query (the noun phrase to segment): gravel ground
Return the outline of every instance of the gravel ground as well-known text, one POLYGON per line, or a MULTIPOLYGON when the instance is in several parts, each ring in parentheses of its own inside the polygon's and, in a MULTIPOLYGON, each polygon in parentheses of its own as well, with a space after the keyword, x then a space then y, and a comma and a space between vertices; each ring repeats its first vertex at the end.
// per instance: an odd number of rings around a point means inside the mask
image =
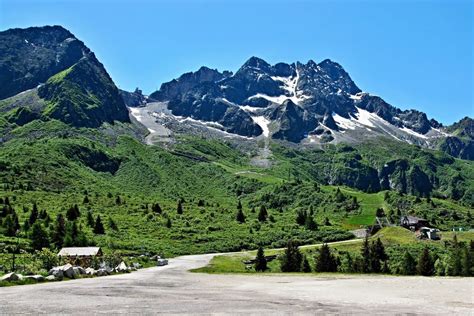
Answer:
POLYGON ((0 314, 95 314, 99 313, 126 314, 261 314, 382 314, 462 314, 471 315, 474 309, 473 294, 474 278, 434 278, 412 277, 370 276, 340 276, 330 277, 274 275, 213 275, 187 272, 187 270, 206 265, 213 255, 194 255, 171 259, 169 266, 144 269, 133 273, 106 277, 0 288, 0 314))

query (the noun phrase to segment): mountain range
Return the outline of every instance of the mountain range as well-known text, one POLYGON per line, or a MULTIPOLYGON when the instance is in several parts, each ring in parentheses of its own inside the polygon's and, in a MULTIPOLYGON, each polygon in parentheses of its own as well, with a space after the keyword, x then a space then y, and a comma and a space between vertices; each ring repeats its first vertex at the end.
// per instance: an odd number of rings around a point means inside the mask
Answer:
MULTIPOLYGON (((259 58, 253 56, 235 72, 225 71, 221 72, 205 67, 163 84, 160 89, 146 96, 137 88, 133 93, 118 89, 105 69, 88 47, 60 25, 9 30, 0 32, 0 129, 0 144, 7 145, 22 135, 30 140, 68 135, 94 135, 94 141, 105 137, 116 139, 124 134, 149 144, 156 144, 166 148, 183 141, 183 136, 201 136, 211 139, 224 139, 250 157, 250 166, 280 168, 275 146, 330 152, 330 146, 349 145, 351 160, 344 155, 336 172, 321 174, 312 170, 312 176, 327 184, 341 184, 367 191, 377 191, 391 188, 417 195, 427 195, 443 186, 439 180, 446 166, 452 167, 453 160, 449 156, 466 160, 474 160, 473 120, 468 117, 450 126, 444 126, 418 110, 401 110, 387 103, 380 97, 361 91, 341 65, 328 59, 320 62, 270 64, 259 58), (364 149, 366 145, 380 146, 385 142, 398 151, 408 145, 425 148, 432 157, 418 162, 405 153, 397 159, 384 156, 374 160, 364 149), (43 126, 51 126, 55 121, 68 126, 45 131, 43 126), (436 156, 438 150, 450 155, 442 158, 436 156), (23 132, 32 126, 37 126, 28 133, 23 132)), ((95 170, 115 172, 120 169, 117 160, 93 151, 80 159, 95 170), (98 165, 92 161, 99 158, 103 161, 98 165)), ((446 184, 450 189, 471 180, 469 175, 459 174, 460 184, 446 184)), ((459 200, 470 190, 463 186, 462 191, 454 194, 459 200)), ((327 160, 325 169, 337 164, 334 155, 332 163, 327 160)))
POLYGON ((474 145, 472 136, 473 120, 467 117, 460 122, 450 127, 445 127, 434 119, 428 119, 426 114, 416 110, 401 110, 387 103, 380 97, 361 91, 340 64, 327 59, 319 63, 311 60, 305 64, 299 62, 290 64, 282 63, 271 65, 259 58, 253 56, 234 74, 228 71, 220 72, 203 66, 197 71, 184 74, 178 78, 163 84, 159 90, 150 94, 149 99, 167 103, 168 108, 173 115, 221 125, 223 131, 249 137, 263 136, 300 144, 356 143, 380 136, 429 148, 439 148, 456 157, 473 160, 474 145))

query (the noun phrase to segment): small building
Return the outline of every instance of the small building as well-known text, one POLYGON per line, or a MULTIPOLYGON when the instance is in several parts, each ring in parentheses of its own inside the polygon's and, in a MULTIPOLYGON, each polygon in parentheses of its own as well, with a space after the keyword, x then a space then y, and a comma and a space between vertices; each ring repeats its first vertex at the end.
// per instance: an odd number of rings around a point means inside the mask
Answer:
POLYGON ((91 264, 93 259, 97 257, 102 257, 102 251, 100 247, 66 247, 61 249, 57 255, 65 261, 73 265, 78 265, 84 267, 89 267, 91 264))
POLYGON ((428 227, 430 226, 427 220, 413 216, 406 215, 408 216, 402 216, 400 220, 400 224, 403 228, 404 227, 413 231, 417 231, 418 230, 422 227, 428 227))
POLYGON ((424 239, 439 240, 440 238, 440 236, 438 234, 439 230, 434 228, 425 227, 421 227, 419 230, 419 238, 424 239))

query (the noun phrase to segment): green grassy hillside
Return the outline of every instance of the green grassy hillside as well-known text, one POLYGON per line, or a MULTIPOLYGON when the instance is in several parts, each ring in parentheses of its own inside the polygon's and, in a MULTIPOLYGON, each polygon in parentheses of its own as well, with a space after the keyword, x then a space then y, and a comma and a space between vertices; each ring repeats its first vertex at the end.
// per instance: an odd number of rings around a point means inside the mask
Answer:
MULTIPOLYGON (((418 161, 420 168, 427 168, 433 163, 437 164, 431 175, 439 184, 432 197, 415 196, 394 190, 378 190, 364 185, 364 178, 384 162, 396 157, 385 152, 374 153, 370 148, 341 146, 305 151, 274 146, 274 165, 265 170, 250 165, 250 158, 230 143, 188 136, 180 138, 170 147, 147 146, 142 143, 139 129, 125 123, 105 124, 99 129, 73 128, 57 120, 45 121, 35 120, 21 126, 15 125, 0 146, 0 209, 1 213, 0 244, 7 254, 16 240, 7 229, 14 212, 18 219, 20 247, 29 253, 33 251, 30 224, 33 205, 47 214, 37 220, 53 239, 58 214, 65 215, 71 206, 77 205, 81 214, 75 224, 86 238, 88 243, 103 246, 106 252, 139 253, 147 252, 160 253, 170 256, 184 254, 255 249, 259 244, 271 248, 283 247, 289 239, 295 239, 304 244, 349 239, 352 235, 349 230, 373 224, 377 208, 382 208, 395 223, 401 213, 411 213, 426 217, 442 229, 449 229, 454 226, 471 227, 470 203, 464 199, 467 191, 472 190, 472 163, 453 159, 434 152, 422 151, 411 146, 401 146, 397 153, 397 158, 418 161), (105 228, 105 234, 94 234, 94 229, 88 223, 88 213, 95 219, 100 216, 105 228), (454 186, 444 186, 454 172, 461 176, 454 186), (448 190, 459 190, 463 193, 457 201, 449 197, 448 190), (240 201, 245 219, 242 223, 235 219, 240 201), (262 206, 268 214, 258 220, 262 206), (178 214, 178 200, 182 206, 182 214, 178 214), (157 210, 156 204, 160 205, 161 212, 157 210), (327 173, 335 177, 328 179, 327 173), (343 181, 344 177, 354 180, 343 181)), ((0 264, 6 265, 9 255, 3 255, 0 264)), ((84 244, 84 239, 76 239, 71 243, 84 244)), ((66 226, 72 224, 73 220, 66 220, 66 226)))

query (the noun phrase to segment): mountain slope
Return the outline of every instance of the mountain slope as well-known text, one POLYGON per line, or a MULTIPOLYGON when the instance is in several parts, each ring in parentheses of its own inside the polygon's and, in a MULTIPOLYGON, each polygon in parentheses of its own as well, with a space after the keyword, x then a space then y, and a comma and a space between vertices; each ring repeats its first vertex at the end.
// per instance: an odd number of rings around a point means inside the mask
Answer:
POLYGON ((34 27, 23 29, 12 29, 0 32, 0 100, 14 95, 22 91, 33 88, 44 82, 53 75, 71 66, 77 62, 86 54, 89 53, 89 49, 68 31, 60 26, 46 26, 42 27, 34 27))
POLYGON ((0 101, 0 114, 6 113, 8 122, 19 125, 23 125, 35 119, 57 119, 76 127, 97 127, 106 122, 111 123, 115 121, 129 122, 128 111, 117 88, 103 66, 89 49, 68 31, 58 26, 51 27, 47 26, 24 29, 16 29, 0 32, 0 46, 9 47, 0 57, 0 66, 3 72, 0 81, 12 83, 11 87, 7 84, 0 87, 0 98, 20 92, 16 95, 0 101))
POLYGON ((92 53, 80 59, 78 62, 69 68, 49 78, 47 82, 38 88, 38 95, 49 102, 44 112, 46 116, 57 119, 74 126, 98 127, 105 122, 111 123, 115 120, 125 122, 129 120, 128 115, 128 111, 117 88, 103 67, 97 60, 92 53))

